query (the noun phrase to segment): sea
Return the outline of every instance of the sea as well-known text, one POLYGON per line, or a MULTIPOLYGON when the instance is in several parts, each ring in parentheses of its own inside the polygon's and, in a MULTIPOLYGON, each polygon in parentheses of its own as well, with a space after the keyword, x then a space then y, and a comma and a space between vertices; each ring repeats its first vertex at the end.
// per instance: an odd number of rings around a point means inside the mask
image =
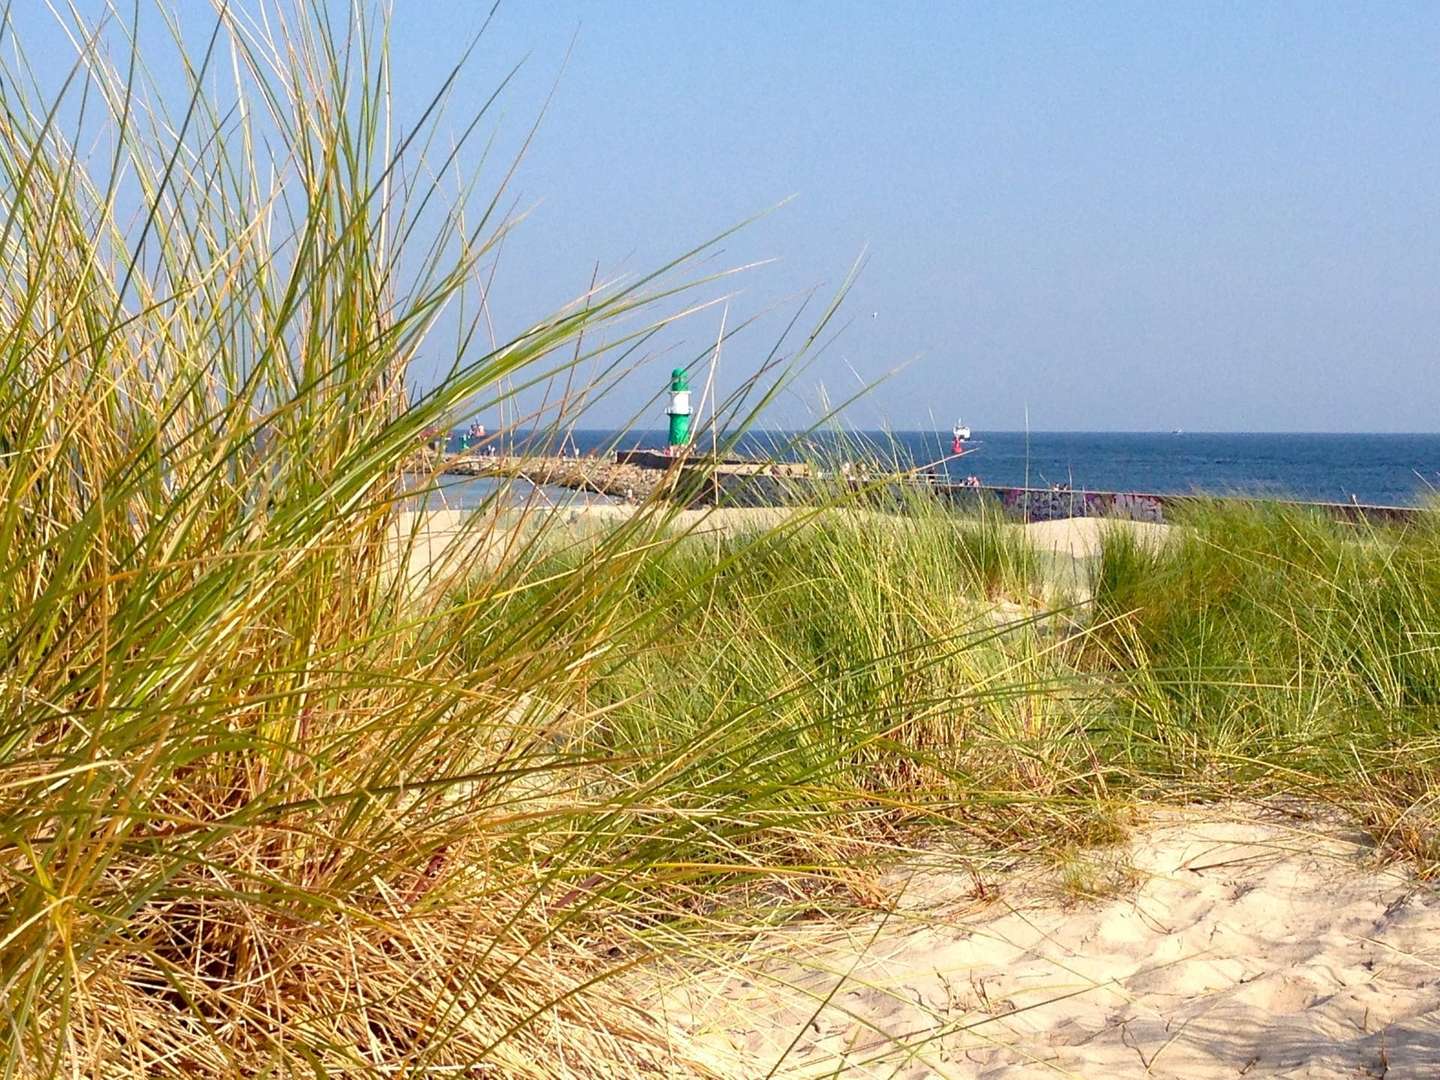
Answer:
MULTIPOLYGON (((818 453, 831 457, 875 455, 910 466, 935 463, 937 471, 957 481, 973 475, 986 485, 1046 487, 1063 483, 1073 490, 1241 495, 1293 500, 1403 506, 1429 501, 1440 495, 1440 434, 1260 433, 973 432, 963 457, 950 460, 950 432, 824 432, 804 434, 752 431, 736 437, 731 450, 738 455, 791 459, 818 453)), ((493 440, 503 446, 551 452, 563 441, 583 454, 612 452, 616 448, 664 446, 663 431, 611 431, 591 429, 564 433, 527 433, 493 440)), ((457 500, 466 504, 480 493, 456 487, 457 500)), ((459 449, 459 435, 450 444, 459 449)))

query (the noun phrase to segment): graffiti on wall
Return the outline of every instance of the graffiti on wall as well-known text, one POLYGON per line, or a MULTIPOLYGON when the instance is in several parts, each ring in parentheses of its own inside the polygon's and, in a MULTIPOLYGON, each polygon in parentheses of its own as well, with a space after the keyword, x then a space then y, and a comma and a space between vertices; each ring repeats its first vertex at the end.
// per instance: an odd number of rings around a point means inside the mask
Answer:
POLYGON ((1160 523, 1166 521, 1163 498, 1147 494, 1073 491, 1061 489, 989 488, 956 488, 949 489, 950 500, 960 505, 972 505, 979 510, 981 503, 997 504, 1008 516, 1033 521, 1047 521, 1078 517, 1102 517, 1160 523))
POLYGON ((1128 493, 1118 493, 1110 496, 1109 506, 1104 512, 1105 516, 1129 520, 1161 523, 1165 520, 1164 505, 1160 499, 1148 495, 1128 493))

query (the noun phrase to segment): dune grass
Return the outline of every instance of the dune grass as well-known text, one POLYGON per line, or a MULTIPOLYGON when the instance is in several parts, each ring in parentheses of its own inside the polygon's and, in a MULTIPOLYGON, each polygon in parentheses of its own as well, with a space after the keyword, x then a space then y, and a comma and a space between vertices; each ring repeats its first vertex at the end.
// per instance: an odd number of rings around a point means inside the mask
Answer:
POLYGON ((1092 575, 1096 643, 1101 643, 1099 668, 1114 677, 1123 705, 1123 750, 1130 767, 1150 775, 1204 776, 1331 798, 1371 821, 1383 837, 1434 873, 1436 722, 1440 691, 1440 528, 1432 511, 1405 525, 1355 524, 1299 507, 1220 502, 1191 509, 1165 544, 1147 546, 1122 529, 1109 532, 1092 575))
POLYGON ((804 909, 816 893, 869 903, 878 869, 929 827, 959 828, 964 843, 998 850, 1086 842, 1106 831, 1104 779, 1087 753, 1083 725, 1098 703, 1071 664, 1078 648, 1033 599, 1028 578, 1010 575, 997 584, 996 567, 1033 566, 1034 558, 1017 529, 992 521, 958 521, 943 505, 922 496, 909 501, 902 514, 854 504, 802 510, 767 529, 716 526, 662 530, 618 558, 611 533, 538 554, 499 589, 488 574, 456 593, 478 650, 503 628, 541 624, 556 628, 558 641, 605 640, 584 688, 587 711, 571 711, 549 728, 558 751, 614 763, 602 784, 651 799, 650 837, 665 816, 666 859, 681 859, 688 871, 656 883, 679 886, 707 910, 731 887, 757 877, 770 901, 784 894, 804 909), (996 607, 997 588, 1022 602, 996 607), (625 575, 610 574, 611 563, 633 559, 625 575))
MULTIPOLYGON (((540 524, 496 543, 488 571, 460 590, 414 589, 406 572, 417 448, 462 408, 488 409, 513 386, 564 377, 576 365, 621 367, 697 281, 678 265, 635 285, 598 290, 507 342, 482 347, 484 271, 510 226, 489 201, 442 196, 451 153, 429 112, 420 126, 391 124, 383 23, 362 5, 338 28, 323 5, 301 3, 265 22, 225 7, 199 54, 169 20, 190 97, 167 101, 130 26, 76 27, 77 67, 62 98, 48 101, 20 60, 6 71, 0 145, 7 255, 0 388, 0 717, 0 977, 5 1075, 204 1076, 318 1074, 426 1075, 491 1067, 511 1076, 676 1074, 701 1069, 657 1022, 608 989, 603 977, 640 960, 658 932, 671 950, 715 931, 706 890, 763 880, 799 896, 862 888, 877 846, 916 820, 945 820, 958 812, 948 777, 964 774, 943 734, 962 689, 978 724, 1009 722, 993 702, 1043 651, 997 649, 975 673, 953 659, 996 637, 950 590, 994 591, 1024 573, 1025 559, 982 528, 957 545, 931 520, 913 537, 859 525, 819 532, 810 567, 787 558, 777 536, 747 539, 755 559, 666 538, 667 508, 651 505, 586 549, 583 562, 551 567, 540 524), (674 628, 697 619, 751 647, 711 665, 698 653, 677 673, 674 628), (433 393, 416 394, 406 373, 452 312, 456 363, 433 393), (826 604, 835 641, 806 627, 804 605, 826 604), (882 575, 824 582, 868 552, 882 575), (933 592, 900 618, 884 612, 923 581, 933 592), (767 609, 747 612, 763 573, 775 574, 767 609)), ((828 309, 790 360, 822 340, 828 309)))
POLYGON ((601 639, 581 634, 554 649, 544 615, 497 636, 482 657, 444 601, 413 597, 394 567, 416 451, 436 425, 576 366, 611 372, 674 313, 673 297, 704 280, 683 270, 594 291, 510 340, 484 346, 486 271, 510 223, 454 169, 492 104, 439 129, 453 72, 422 117, 391 118, 384 20, 362 3, 337 22, 332 4, 218 6, 198 47, 166 8, 146 9, 146 50, 174 34, 174 56, 141 55, 135 24, 75 25, 76 67, 52 99, 13 49, 0 79, 0 238, 9 271, 0 287, 0 1008, 3 1075, 206 1076, 421 1072, 494 1066, 510 1076, 672 1071, 667 1035, 594 982, 612 944, 564 931, 572 890, 594 874, 592 850, 617 811, 612 793, 564 792, 581 763, 553 753, 540 718, 580 691, 601 639), (449 346, 457 358, 436 390, 418 394, 406 374, 423 349, 449 346), (150 74, 169 64, 190 92, 178 102, 150 74))

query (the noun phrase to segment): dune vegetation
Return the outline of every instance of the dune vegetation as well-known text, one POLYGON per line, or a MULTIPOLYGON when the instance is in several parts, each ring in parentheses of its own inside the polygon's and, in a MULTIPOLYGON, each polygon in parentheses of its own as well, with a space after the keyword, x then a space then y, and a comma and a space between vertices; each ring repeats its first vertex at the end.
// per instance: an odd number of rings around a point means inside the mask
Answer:
POLYGON ((411 602, 393 565, 400 517, 416 483, 405 470, 435 425, 581 365, 602 379, 676 312, 675 296, 705 282, 682 262, 641 281, 596 289, 507 342, 485 340, 484 271, 510 227, 494 192, 478 194, 455 164, 487 124, 488 100, 473 117, 447 115, 453 71, 421 117, 391 118, 385 28, 376 5, 357 4, 337 26, 328 3, 215 7, 197 44, 193 11, 145 8, 147 51, 173 37, 173 56, 142 55, 137 26, 113 11, 103 25, 72 25, 76 64, 52 99, 15 48, 0 79, 0 241, 9 265, 0 296, 0 983, 5 1075, 177 1076, 420 1071, 435 1064, 500 1065, 510 1076, 584 1072, 591 1059, 653 1068, 654 1025, 591 985, 611 944, 570 930, 608 830, 632 831, 609 796, 571 788, 580 768, 527 725, 528 702, 566 702, 582 688, 602 643, 603 619, 531 662, 545 624, 516 625, 478 649, 467 622, 445 600, 411 602), (456 360, 435 390, 417 393, 406 374, 421 349, 447 350, 456 360), (603 349, 584 333, 606 326, 603 349))
POLYGON ((1435 833, 1437 722, 1440 687, 1440 521, 1432 508, 1403 524, 1351 523, 1303 507, 1222 501, 1193 507, 1163 544, 1143 545, 1122 529, 1109 532, 1092 572, 1094 606, 1089 667, 1108 673, 1120 689, 1121 723, 1117 730, 1126 768, 1154 777, 1193 777, 1301 792, 1336 803, 1369 822, 1384 843, 1412 857, 1427 874, 1440 869, 1435 833))
MULTIPOLYGON (((76 28, 77 66, 56 100, 10 50, 0 85, 0 240, 11 267, 0 287, 0 1054, 4 1077, 705 1075, 708 1066, 612 980, 661 957, 701 964, 744 928, 885 905, 884 868, 923 847, 1064 857, 1123 832, 1134 801, 1291 793, 1346 805, 1387 844, 1434 871, 1435 709, 1440 683, 1440 528, 1429 518, 1404 527, 1353 527, 1292 510, 1211 507, 1147 547, 1117 525, 1085 572, 1093 599, 1054 592, 1022 529, 996 518, 960 519, 922 494, 896 508, 835 498, 763 527, 706 530, 659 502, 590 532, 531 506, 523 529, 480 510, 488 557, 422 589, 396 568, 416 539, 414 452, 432 428, 585 365, 606 387, 709 283, 690 255, 640 281, 598 288, 507 342, 483 334, 485 269, 511 222, 451 172, 488 117, 448 115, 446 80, 420 125, 391 123, 383 22, 363 3, 338 27, 325 4, 300 3, 267 20, 221 5, 199 50, 172 24, 191 92, 175 102, 153 81, 129 23, 76 28), (456 358, 439 386, 420 394, 406 374, 426 348, 456 358)), ((824 336, 829 307, 777 350, 720 421, 742 422, 824 336)))

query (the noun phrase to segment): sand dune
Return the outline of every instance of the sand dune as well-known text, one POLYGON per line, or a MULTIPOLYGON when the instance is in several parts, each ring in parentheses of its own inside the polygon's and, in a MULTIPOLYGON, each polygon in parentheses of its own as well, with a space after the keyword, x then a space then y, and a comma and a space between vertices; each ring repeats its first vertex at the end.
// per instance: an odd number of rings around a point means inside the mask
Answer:
MULTIPOLYGON (((1381 867, 1363 837, 1344 823, 1285 807, 1153 809, 1123 848, 1084 854, 1068 875, 1036 866, 984 874, 983 897, 957 857, 909 867, 896 878, 894 910, 833 926, 798 925, 759 932, 730 965, 678 976, 652 968, 634 985, 634 999, 664 1016, 678 1039, 727 1077, 789 1076, 1021 1078, 1440 1077, 1440 893, 1397 867, 1381 867), (1088 889, 1106 899, 1076 899, 1088 889)), ((412 578, 437 582, 480 558, 506 533, 453 513, 424 520, 409 560, 412 578)), ((1094 554, 1102 523, 1046 522, 1024 527, 1037 547, 1081 562, 1094 554)), ((681 516, 680 526, 732 529, 773 524, 780 512, 735 510, 681 516)), ((629 512, 622 507, 556 511, 570 527, 611 522, 629 512)), ((1162 537, 1166 527, 1128 523, 1148 537, 1162 537)))
POLYGON ((1101 518, 1072 518, 1051 521, 1033 522, 1023 526, 1028 541, 1035 549, 1067 555, 1077 559, 1098 556, 1106 529, 1127 529, 1143 542, 1158 544, 1163 542, 1172 527, 1164 524, 1101 518))
POLYGON ((1440 894, 1397 868, 1381 869, 1362 838, 1341 826, 1237 806, 1222 814, 1213 809, 1157 811, 1104 873, 1127 887, 1103 903, 1068 900, 1030 874, 998 881, 999 898, 978 909, 965 875, 917 873, 900 912, 822 934, 800 927, 754 943, 770 960, 742 971, 694 975, 664 997, 670 1020, 710 1054, 717 1070, 728 1076, 764 1076, 784 1056, 776 1075, 809 1076, 1014 1078, 1027 1077, 1440 1077, 1440 894))
MULTIPOLYGON (((455 509, 430 510, 421 515, 417 537, 419 561, 427 564, 436 560, 441 552, 463 536, 512 526, 522 520, 535 522, 552 517, 569 526, 605 527, 632 516, 636 509, 626 505, 597 503, 555 507, 536 505, 523 512, 515 509, 478 513, 455 509)), ((1170 531, 1169 525, 1108 519, 1080 518, 1016 525, 1036 550, 1083 559, 1098 556, 1105 529, 1127 528, 1144 541, 1160 543, 1170 531)), ((775 528, 797 511, 780 508, 722 508, 674 511, 670 519, 674 529, 730 533, 775 528)), ((408 537, 417 517, 409 512, 401 515, 397 528, 400 534, 408 537)), ((801 510, 803 516, 814 512, 801 510)))
MULTIPOLYGON (((538 503, 523 510, 512 508, 477 513, 453 508, 401 514, 394 535, 397 570, 403 565, 408 587, 420 591, 444 587, 456 577, 492 561, 508 548, 507 534, 524 526, 558 525, 565 533, 576 534, 615 525, 636 513, 635 507, 608 503, 579 504, 556 507, 538 503)), ((1088 597, 1090 569, 1106 529, 1129 529, 1144 542, 1162 543, 1171 527, 1161 524, 1105 519, 1068 519, 1011 526, 1023 531, 1032 548, 1041 555, 1045 595, 1059 605, 1088 597)), ((777 528, 796 511, 779 508, 715 508, 672 511, 668 519, 673 529, 703 535, 717 532, 726 535, 777 528)), ((874 511, 851 511, 855 513, 881 515, 874 511)), ((1005 606, 1007 617, 1016 612, 1005 606)))

